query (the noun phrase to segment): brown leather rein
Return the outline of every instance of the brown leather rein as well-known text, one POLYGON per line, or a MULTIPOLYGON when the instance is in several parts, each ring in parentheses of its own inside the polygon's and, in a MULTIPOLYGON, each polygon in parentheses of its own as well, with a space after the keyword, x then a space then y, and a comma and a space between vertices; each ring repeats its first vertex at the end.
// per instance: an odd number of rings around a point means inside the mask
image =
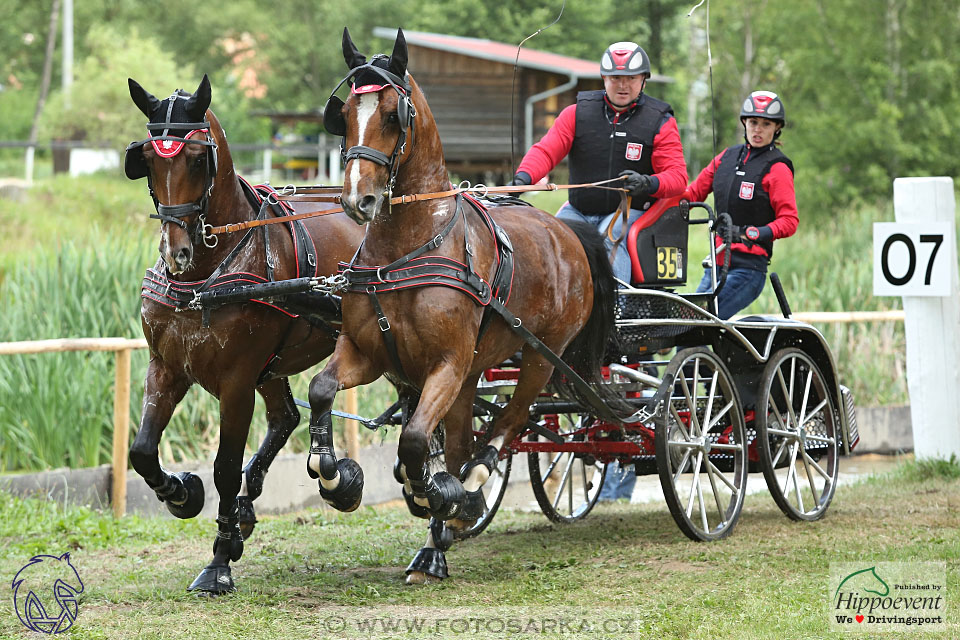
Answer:
MULTIPOLYGON (((390 199, 390 205, 405 204, 454 196, 465 192, 480 197, 489 194, 507 194, 593 187, 621 191, 622 199, 627 196, 623 188, 604 186, 608 183, 619 182, 624 178, 617 178, 590 183, 557 185, 552 183, 520 186, 496 186, 490 187, 483 185, 460 187, 440 192, 397 196, 390 199)), ((335 207, 327 210, 313 211, 276 218, 249 221, 213 227, 206 231, 211 235, 223 233, 232 233, 266 225, 291 222, 298 220, 343 212, 343 207, 335 207)), ((342 187, 324 187, 293 187, 294 193, 279 192, 275 197, 277 201, 298 202, 320 202, 339 203, 342 187)), ((629 210, 629 200, 625 206, 629 210)))

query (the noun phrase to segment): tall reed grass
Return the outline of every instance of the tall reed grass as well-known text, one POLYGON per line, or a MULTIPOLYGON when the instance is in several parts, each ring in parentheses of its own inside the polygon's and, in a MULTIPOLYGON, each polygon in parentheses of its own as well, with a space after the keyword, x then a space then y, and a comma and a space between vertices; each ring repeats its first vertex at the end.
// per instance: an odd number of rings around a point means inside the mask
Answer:
MULTIPOLYGON (((56 247, 34 251, 29 259, 13 264, 0 288, 0 342, 57 338, 111 336, 141 338, 139 287, 145 268, 156 260, 153 240, 105 240, 96 247, 65 242, 56 247)), ((0 471, 93 466, 111 461, 114 355, 102 351, 0 356, 0 471)), ((210 459, 215 455, 219 434, 219 408, 216 399, 195 386, 178 406, 160 444, 163 462, 210 459)), ((136 350, 132 358, 131 424, 134 431, 139 423, 145 372, 148 356, 146 350, 136 350)), ((392 388, 384 382, 362 389, 359 399, 361 415, 376 415, 391 402, 392 388)), ((266 431, 265 414, 259 395, 248 444, 254 450, 266 431)), ((297 430, 288 449, 304 452, 310 443, 305 427, 297 430)), ((293 379, 294 394, 304 399, 312 371, 293 379)), ((395 435, 371 433, 361 428, 361 445, 395 435)))

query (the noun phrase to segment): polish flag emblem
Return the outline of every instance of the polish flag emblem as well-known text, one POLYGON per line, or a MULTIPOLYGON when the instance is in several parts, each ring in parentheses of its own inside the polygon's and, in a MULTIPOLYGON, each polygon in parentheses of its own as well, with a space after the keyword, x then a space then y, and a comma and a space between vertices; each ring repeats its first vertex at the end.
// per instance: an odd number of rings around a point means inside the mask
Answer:
POLYGON ((625 156, 627 160, 634 161, 639 160, 642 154, 643 145, 640 143, 628 143, 626 149, 625 156))
POLYGON ((742 182, 740 186, 739 197, 744 200, 752 200, 754 192, 755 187, 754 183, 748 182, 742 182))

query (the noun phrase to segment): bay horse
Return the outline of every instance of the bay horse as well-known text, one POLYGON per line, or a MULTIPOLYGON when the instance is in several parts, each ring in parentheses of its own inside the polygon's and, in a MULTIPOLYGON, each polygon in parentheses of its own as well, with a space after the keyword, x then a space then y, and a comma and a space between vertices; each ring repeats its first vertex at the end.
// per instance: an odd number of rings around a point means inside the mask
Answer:
MULTIPOLYGON (((554 373, 554 364, 533 343, 538 339, 591 381, 599 381, 601 360, 613 325, 614 281, 601 236, 590 226, 565 223, 531 206, 490 206, 486 215, 458 195, 390 205, 391 194, 434 194, 451 190, 436 124, 422 91, 407 70, 407 46, 399 30, 391 56, 376 55, 368 63, 344 28, 342 46, 351 93, 345 103, 333 93, 323 112, 327 131, 344 137, 345 163, 341 206, 356 223, 368 225, 358 254, 342 269, 350 284, 342 299, 343 328, 332 357, 310 383, 312 452, 307 465, 329 491, 343 486, 345 462, 332 456, 331 411, 336 391, 370 383, 384 374, 417 404, 401 432, 394 472, 412 515, 431 519, 427 541, 406 570, 409 584, 448 577, 444 552, 451 545, 452 531, 470 526, 482 512, 482 488, 504 444, 512 441, 529 421, 529 407, 554 373), (490 443, 475 453, 472 424, 476 382, 481 372, 515 354, 522 347, 522 361, 515 394, 494 422, 490 443), (431 435, 442 420, 447 471, 430 475, 426 466, 431 435), (485 320, 491 306, 500 313, 485 320), (535 340, 519 335, 522 326, 535 340)), ((351 495, 362 489, 347 475, 351 495)))
POLYGON ((171 473, 160 467, 158 444, 174 410, 191 385, 198 384, 219 400, 220 418, 219 446, 214 464, 214 481, 219 494, 218 529, 212 559, 188 589, 218 594, 234 590, 229 562, 238 560, 256 520, 252 503, 261 493, 265 472, 300 420, 287 378, 329 357, 335 345, 337 308, 327 318, 312 316, 309 303, 297 313, 262 300, 224 305, 211 312, 195 310, 191 302, 200 292, 226 290, 238 286, 335 272, 339 261, 351 257, 362 237, 362 230, 342 213, 311 218, 299 223, 267 225, 240 235, 211 236, 209 228, 282 213, 270 192, 254 190, 236 174, 224 131, 210 107, 211 89, 206 74, 194 95, 180 90, 160 101, 132 79, 128 79, 131 99, 148 119, 148 138, 128 146, 124 168, 130 180, 146 177, 161 225, 159 259, 155 267, 147 271, 142 290, 141 325, 150 350, 140 426, 129 452, 133 466, 177 518, 195 517, 203 506, 204 492, 201 478, 189 472, 171 473), (268 430, 257 452, 240 470, 257 391, 265 402, 268 430))

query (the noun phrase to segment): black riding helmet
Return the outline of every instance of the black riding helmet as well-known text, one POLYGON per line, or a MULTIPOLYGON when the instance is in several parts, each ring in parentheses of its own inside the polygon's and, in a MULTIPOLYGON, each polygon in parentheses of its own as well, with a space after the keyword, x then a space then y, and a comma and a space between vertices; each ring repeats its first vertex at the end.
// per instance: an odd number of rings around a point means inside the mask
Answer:
POLYGON ((618 76, 643 74, 649 79, 650 73, 650 65, 648 56, 638 44, 628 41, 622 41, 610 45, 605 51, 601 59, 601 75, 608 76, 618 76))
MULTIPOLYGON (((785 110, 782 102, 777 94, 769 91, 759 90, 751 93, 744 101, 741 107, 740 118, 745 129, 745 120, 750 117, 759 117, 785 125, 785 110)), ((782 130, 782 125, 774 135, 774 141, 778 138, 782 130)))

